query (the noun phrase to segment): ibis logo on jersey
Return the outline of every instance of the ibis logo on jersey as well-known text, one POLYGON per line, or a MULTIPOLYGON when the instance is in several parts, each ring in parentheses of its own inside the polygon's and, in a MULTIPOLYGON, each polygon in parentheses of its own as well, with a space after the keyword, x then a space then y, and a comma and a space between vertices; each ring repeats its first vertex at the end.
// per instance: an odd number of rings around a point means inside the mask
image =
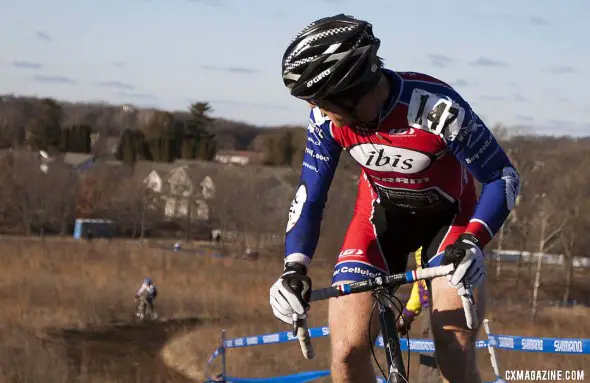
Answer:
POLYGON ((410 174, 417 173, 424 170, 430 165, 431 161, 429 156, 420 152, 408 149, 369 143, 365 143, 353 147, 349 149, 350 155, 360 164, 365 167, 372 170, 386 172, 390 171, 405 174, 410 174))
POLYGON ((306 83, 308 88, 312 86, 317 83, 323 79, 331 73, 331 71, 330 69, 326 69, 326 70, 322 72, 315 77, 306 83))

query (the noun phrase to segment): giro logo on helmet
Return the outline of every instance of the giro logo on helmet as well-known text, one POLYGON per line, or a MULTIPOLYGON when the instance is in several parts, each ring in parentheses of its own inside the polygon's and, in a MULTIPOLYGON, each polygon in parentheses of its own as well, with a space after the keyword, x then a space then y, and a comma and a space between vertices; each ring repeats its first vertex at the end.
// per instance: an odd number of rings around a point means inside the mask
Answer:
POLYGON ((284 52, 282 62, 282 76, 284 84, 290 91, 291 95, 304 100, 321 100, 358 86, 372 88, 381 77, 382 62, 377 54, 381 41, 373 35, 371 23, 342 14, 333 16, 319 19, 298 33, 284 52))
POLYGON ((326 70, 322 72, 307 83, 307 86, 308 88, 312 86, 320 81, 331 73, 331 71, 330 69, 326 69, 326 70))

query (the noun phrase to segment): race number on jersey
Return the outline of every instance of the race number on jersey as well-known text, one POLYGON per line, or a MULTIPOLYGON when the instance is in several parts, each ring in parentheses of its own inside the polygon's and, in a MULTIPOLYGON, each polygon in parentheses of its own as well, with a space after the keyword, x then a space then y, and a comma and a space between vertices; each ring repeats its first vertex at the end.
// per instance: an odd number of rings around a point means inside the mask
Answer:
POLYGON ((451 99, 445 96, 434 94, 422 89, 414 89, 410 101, 408 109, 408 124, 413 127, 431 132, 451 141, 455 138, 462 126, 465 115, 465 110, 451 99))

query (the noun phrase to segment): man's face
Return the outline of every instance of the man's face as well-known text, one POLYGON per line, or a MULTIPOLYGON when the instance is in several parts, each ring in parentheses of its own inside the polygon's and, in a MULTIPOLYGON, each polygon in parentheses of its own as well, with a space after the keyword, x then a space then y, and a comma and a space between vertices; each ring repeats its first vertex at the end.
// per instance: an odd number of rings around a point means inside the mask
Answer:
POLYGON ((377 92, 379 85, 364 95, 356 103, 352 100, 337 100, 338 105, 328 100, 320 100, 314 103, 310 103, 310 106, 318 106, 331 120, 337 127, 349 126, 354 128, 361 123, 373 121, 378 118, 382 105, 377 92))
POLYGON ((334 124, 338 127, 342 127, 347 125, 353 127, 358 123, 357 119, 350 112, 351 109, 354 109, 356 113, 356 108, 352 108, 346 110, 326 100, 322 100, 315 105, 310 103, 311 108, 317 106, 321 109, 323 113, 327 115, 334 124))

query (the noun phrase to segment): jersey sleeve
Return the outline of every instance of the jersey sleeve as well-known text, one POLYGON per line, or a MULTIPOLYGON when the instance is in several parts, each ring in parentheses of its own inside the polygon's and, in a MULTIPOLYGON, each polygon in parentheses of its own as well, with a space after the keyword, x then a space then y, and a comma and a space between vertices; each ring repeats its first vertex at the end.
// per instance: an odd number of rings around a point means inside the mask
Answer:
POLYGON ((474 235, 479 241, 482 247, 486 245, 499 230, 507 218, 515 203, 520 189, 520 181, 518 173, 493 134, 467 103, 457 93, 447 115, 452 117, 454 112, 457 118, 453 121, 441 132, 450 150, 482 185, 481 195, 473 215, 465 231, 474 235), (459 119, 461 113, 463 118, 459 119))
POLYGON ((465 231, 476 237, 482 247, 489 242, 501 227, 515 204, 520 188, 519 176, 511 162, 491 132, 463 98, 451 88, 440 86, 434 92, 416 88, 411 95, 408 117, 412 126, 429 131, 442 137, 450 150, 467 169, 482 185, 482 192, 474 213, 465 231))
POLYGON ((305 151, 302 164, 300 180, 295 196, 291 203, 286 231, 285 244, 285 262, 298 262, 306 265, 310 263, 318 243, 323 212, 327 199, 327 195, 337 167, 342 147, 336 142, 331 133, 330 120, 325 117, 317 107, 311 110, 307 134, 305 151))

